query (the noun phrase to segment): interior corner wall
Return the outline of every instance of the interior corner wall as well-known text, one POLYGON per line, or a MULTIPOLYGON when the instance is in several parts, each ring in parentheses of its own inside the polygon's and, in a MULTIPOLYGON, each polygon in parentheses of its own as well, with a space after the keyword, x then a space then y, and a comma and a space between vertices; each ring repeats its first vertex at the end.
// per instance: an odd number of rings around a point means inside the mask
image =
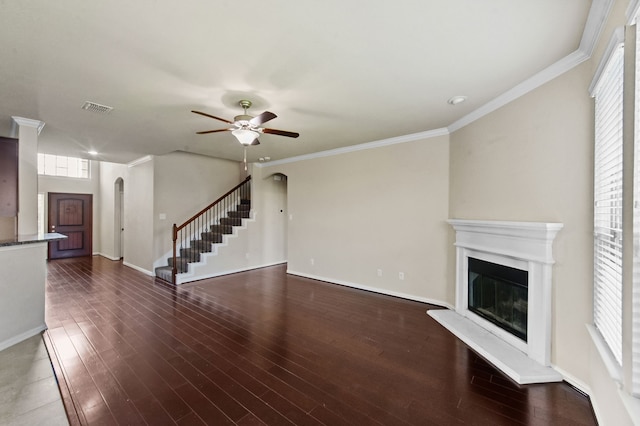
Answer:
POLYGON ((124 195, 125 212, 124 223, 124 253, 123 264, 129 266, 151 275, 153 267, 153 239, 154 197, 154 168, 155 156, 147 161, 128 167, 128 181, 125 180, 124 195))
POLYGON ((590 67, 585 63, 496 111, 451 134, 450 214, 452 218, 523 221, 560 222, 564 224, 554 243, 553 294, 553 322, 552 363, 584 383, 588 382, 589 375, 587 350, 590 338, 584 325, 591 322, 593 253, 592 249, 593 115, 593 103, 587 90, 592 76, 590 67))
POLYGON ((453 304, 452 281, 447 275, 449 228, 446 222, 448 217, 449 139, 446 135, 427 139, 336 155, 271 166, 263 166, 263 177, 278 172, 287 176, 288 215, 288 270, 292 273, 408 298, 449 304, 453 304))
MULTIPOLYGON (((155 164, 153 182, 153 203, 154 213, 152 217, 153 229, 153 259, 152 264, 167 265, 165 254, 172 249, 172 225, 182 223, 204 208, 238 184, 243 178, 238 162, 183 152, 176 152, 165 155, 154 157, 155 164)), ((125 195, 128 190, 125 185, 125 195)))

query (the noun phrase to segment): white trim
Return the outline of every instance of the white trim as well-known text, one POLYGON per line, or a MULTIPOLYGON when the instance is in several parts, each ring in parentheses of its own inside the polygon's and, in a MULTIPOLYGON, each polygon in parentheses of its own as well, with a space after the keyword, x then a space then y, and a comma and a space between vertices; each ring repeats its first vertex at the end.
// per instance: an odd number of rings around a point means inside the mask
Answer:
POLYGON ((593 0, 587 19, 580 44, 578 48, 590 58, 604 27, 609 13, 615 0, 593 0))
POLYGON ((551 366, 552 322, 552 267, 554 263, 553 252, 553 242, 557 234, 564 226, 560 223, 496 221, 452 219, 447 221, 455 229, 456 263, 456 312, 462 316, 468 318, 508 343, 521 350, 530 358, 543 366, 551 366), (468 257, 478 258, 482 260, 528 271, 528 308, 527 341, 523 341, 514 337, 506 337, 502 329, 486 321, 477 321, 478 317, 474 315, 469 315, 468 304, 468 257))
POLYGON ((312 153, 263 163, 252 163, 256 166, 260 168, 269 166, 273 166, 331 156, 339 155, 358 151, 371 149, 398 144, 448 135, 449 131, 445 128, 438 129, 405 135, 376 141, 370 142, 329 150, 312 153))
POLYGON ((589 59, 588 55, 579 50, 572 53, 553 64, 499 96, 492 100, 448 126, 448 131, 452 133, 483 117, 539 87, 565 73, 581 63, 589 59))
POLYGON ((126 164, 130 168, 147 162, 152 160, 153 156, 151 155, 148 155, 141 157, 126 164))
POLYGON ((227 275, 259 269, 268 267, 287 263, 286 259, 285 261, 281 261, 242 268, 235 269, 212 273, 211 274, 199 275, 196 277, 190 277, 190 279, 180 280, 180 273, 176 277, 176 285, 188 284, 191 283, 206 279, 211 278, 227 275))
POLYGON ((598 352, 608 372, 612 379, 617 384, 618 388, 622 388, 622 367, 617 362, 607 343, 605 342, 600 333, 593 324, 586 324, 587 329, 598 352))
POLYGON ((143 273, 146 275, 154 277, 156 275, 152 272, 135 265, 125 261, 123 261, 123 265, 131 268, 138 271, 143 273))
MULTIPOLYGON (((470 113, 452 123, 447 127, 393 138, 314 153, 263 163, 252 163, 259 168, 284 164, 324 157, 400 143, 450 134, 481 118, 563 74, 590 58, 596 45, 614 1, 615 0, 593 0, 585 25, 579 48, 551 65, 470 113)), ((640 0, 632 0, 636 2, 640 0)))
POLYGON ((551 367, 563 376, 564 380, 565 381, 578 390, 588 396, 591 397, 592 394, 591 389, 586 383, 578 379, 574 376, 563 369, 552 363, 551 367))
POLYGON ((363 285, 341 280, 319 276, 291 270, 287 269, 287 273, 293 275, 339 285, 372 292, 419 302, 427 303, 432 305, 444 307, 449 309, 453 309, 453 306, 445 302, 438 300, 428 298, 418 297, 414 295, 382 289, 380 288, 363 285))
POLYGON ((631 0, 626 10, 627 22, 628 25, 632 25, 636 24, 636 22, 638 15, 638 11, 640 7, 640 0, 631 0))
POLYGON ((39 135, 45 125, 45 122, 38 120, 20 117, 14 116, 12 116, 13 122, 17 124, 18 126, 23 127, 21 126, 36 128, 37 130, 37 134, 39 135))
POLYGON ((4 341, 0 342, 0 351, 1 351, 23 341, 42 332, 48 328, 44 323, 34 328, 12 337, 4 341))
POLYGON ((549 366, 545 366, 537 362, 499 337, 491 333, 453 310, 428 310, 426 313, 497 368, 519 384, 558 382, 563 380, 562 375, 549 366))
POLYGON ((595 73, 591 83, 588 90, 589 94, 593 97, 597 86, 604 71, 611 60, 613 56, 613 54, 620 46, 624 41, 624 32, 623 28, 619 27, 614 30, 614 31, 604 52, 601 60, 595 73))
POLYGON ((105 258, 109 260, 115 261, 119 261, 121 259, 98 252, 95 252, 94 251, 93 256, 100 256, 105 258))

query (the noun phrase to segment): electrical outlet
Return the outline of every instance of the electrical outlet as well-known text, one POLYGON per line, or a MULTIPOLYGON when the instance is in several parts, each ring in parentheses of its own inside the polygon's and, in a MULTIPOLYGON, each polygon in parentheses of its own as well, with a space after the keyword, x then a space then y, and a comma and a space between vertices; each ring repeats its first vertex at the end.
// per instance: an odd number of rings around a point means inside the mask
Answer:
POLYGON ((382 269, 377 269, 377 273, 378 277, 382 277, 383 276, 383 272, 382 269))
POLYGON ((315 262, 314 258, 311 258, 310 261, 311 266, 312 266, 316 263, 315 262))
POLYGON ((404 272, 399 272, 399 280, 404 280, 405 276, 404 272))

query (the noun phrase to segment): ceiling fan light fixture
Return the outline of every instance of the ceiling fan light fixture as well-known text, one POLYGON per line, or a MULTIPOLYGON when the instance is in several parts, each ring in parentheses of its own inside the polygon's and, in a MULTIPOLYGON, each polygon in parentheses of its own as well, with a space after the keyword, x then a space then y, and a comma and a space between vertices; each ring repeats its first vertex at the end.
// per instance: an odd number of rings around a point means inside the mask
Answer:
POLYGON ((251 144, 259 137, 259 133, 255 131, 247 129, 237 129, 232 131, 232 133, 238 140, 241 144, 246 146, 251 144))

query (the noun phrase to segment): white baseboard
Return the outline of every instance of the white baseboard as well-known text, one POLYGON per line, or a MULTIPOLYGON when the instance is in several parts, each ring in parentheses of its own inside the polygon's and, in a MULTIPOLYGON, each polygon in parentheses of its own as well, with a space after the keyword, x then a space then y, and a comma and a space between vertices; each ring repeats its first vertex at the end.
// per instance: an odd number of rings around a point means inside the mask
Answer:
POLYGON ((111 256, 98 252, 97 252, 92 254, 95 256, 100 256, 113 261, 118 261, 121 259, 111 256))
POLYGON ((249 267, 223 271, 204 275, 195 277, 186 277, 186 279, 181 280, 179 274, 176 277, 176 285, 186 284, 198 281, 205 279, 211 278, 243 272, 277 265, 286 263, 286 261, 280 261, 278 262, 270 263, 252 266, 249 267))
POLYGON ((154 276, 156 275, 152 272, 142 268, 136 265, 123 261, 123 265, 129 267, 145 274, 149 276, 154 276))
POLYGON ((428 298, 425 298, 413 295, 375 287, 368 286, 337 279, 324 277, 290 270, 287 270, 288 275, 289 274, 340 285, 390 296, 426 303, 451 309, 454 309, 452 305, 442 301, 428 298))
POLYGON ((46 323, 39 326, 30 330, 24 332, 5 340, 2 342, 0 342, 0 351, 1 351, 25 340, 42 332, 47 329, 46 323))

